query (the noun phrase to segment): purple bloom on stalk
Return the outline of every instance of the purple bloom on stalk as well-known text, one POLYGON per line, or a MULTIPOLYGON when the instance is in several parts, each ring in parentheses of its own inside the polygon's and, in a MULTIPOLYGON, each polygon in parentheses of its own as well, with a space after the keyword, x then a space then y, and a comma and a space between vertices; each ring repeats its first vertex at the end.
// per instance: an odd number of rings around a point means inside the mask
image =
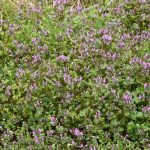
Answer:
POLYGON ((146 0, 138 0, 140 4, 141 3, 146 3, 146 0))
POLYGON ((82 8, 81 4, 80 6, 79 4, 76 9, 78 11, 76 12, 81 12, 82 8))
POLYGON ((107 15, 107 13, 104 13, 102 15, 104 19, 107 15))
POLYGON ((70 84, 72 84, 70 75, 64 74, 64 82, 70 84))
POLYGON ((79 147, 81 148, 85 146, 81 143, 79 147))
POLYGON ((142 112, 150 112, 150 106, 147 106, 142 108, 142 112))
POLYGON ((123 42, 119 43, 119 47, 122 48, 126 47, 125 46, 125 44, 126 43, 123 42))
POLYGON ((71 100, 73 98, 74 94, 67 93, 66 95, 66 99, 70 99, 71 100))
POLYGON ((40 144, 39 140, 37 136, 35 136, 34 139, 36 144, 40 144))
POLYGON ((96 111, 95 118, 97 119, 101 117, 99 116, 103 115, 98 111, 97 113, 96 111))
POLYGON ((54 131, 52 130, 50 130, 46 132, 48 137, 52 136, 54 133, 54 131))
POLYGON ((40 144, 39 140, 36 134, 35 130, 33 130, 32 133, 34 137, 34 140, 36 144, 40 144))
POLYGON ((65 55, 61 55, 57 57, 57 61, 59 61, 64 62, 68 60, 68 57, 64 56, 65 55))
POLYGON ((54 0, 53 3, 54 6, 62 4, 65 4, 69 1, 67 0, 54 0))
POLYGON ((71 133, 78 137, 78 136, 82 136, 83 134, 79 129, 75 128, 76 129, 70 129, 70 133, 71 133))
POLYGON ((93 148, 91 144, 90 149, 91 150, 96 150, 95 145, 93 148))
POLYGON ((57 120, 57 118, 52 116, 50 119, 51 119, 51 124, 55 124, 57 120))
POLYGON ((110 44, 112 40, 112 37, 111 36, 106 34, 107 35, 103 35, 102 38, 104 43, 106 44, 110 44))
POLYGON ((38 54, 36 54, 32 56, 34 62, 37 62, 41 60, 41 56, 38 54))
POLYGON ((42 35, 43 33, 46 37, 48 35, 48 31, 47 31, 43 29, 41 31, 42 35))
POLYGON ((146 88, 150 85, 148 83, 144 83, 144 88, 146 88))
POLYGON ((115 8, 115 11, 117 14, 120 13, 122 8, 120 7, 122 6, 119 6, 115 8))
POLYGON ((79 129, 75 128, 74 131, 74 135, 78 136, 82 136, 83 134, 79 129))
POLYGON ((129 0, 125 0, 126 3, 129 3, 131 1, 129 0))
POLYGON ((108 29, 107 28, 105 29, 100 29, 99 33, 104 35, 105 34, 109 33, 108 32, 108 29))
POLYGON ((125 93, 123 97, 126 103, 129 103, 130 102, 132 98, 131 97, 128 93, 125 93))
POLYGON ((37 90, 38 87, 37 86, 34 82, 30 87, 30 90, 37 90))
POLYGON ((16 77, 17 76, 19 78, 23 76, 24 74, 25 76, 25 71, 21 68, 17 69, 16 77))
POLYGON ((42 133, 42 129, 39 129, 37 130, 39 135, 40 134, 42 133))
POLYGON ((146 97, 143 95, 139 95, 139 99, 141 100, 146 97))
POLYGON ((72 141, 72 145, 76 144, 75 143, 73 139, 72 141))
POLYGON ((10 96, 11 94, 11 86, 7 86, 5 92, 6 95, 10 96))

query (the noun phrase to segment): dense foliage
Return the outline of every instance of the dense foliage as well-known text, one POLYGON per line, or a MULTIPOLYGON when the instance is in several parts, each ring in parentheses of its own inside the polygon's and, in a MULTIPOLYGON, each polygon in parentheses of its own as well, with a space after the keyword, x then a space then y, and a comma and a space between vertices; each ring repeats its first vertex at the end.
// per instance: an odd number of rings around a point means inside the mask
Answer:
POLYGON ((115 0, 97 1, 81 1, 55 0, 52 2, 36 2, 34 3, 0 2, 1 9, 0 48, 0 145, 2 149, 11 149, 19 150, 23 149, 36 150, 48 149, 57 150, 73 150, 77 149, 90 150, 137 150, 150 148, 150 83, 149 79, 150 67, 150 4, 148 0, 125 0, 119 1, 115 0))

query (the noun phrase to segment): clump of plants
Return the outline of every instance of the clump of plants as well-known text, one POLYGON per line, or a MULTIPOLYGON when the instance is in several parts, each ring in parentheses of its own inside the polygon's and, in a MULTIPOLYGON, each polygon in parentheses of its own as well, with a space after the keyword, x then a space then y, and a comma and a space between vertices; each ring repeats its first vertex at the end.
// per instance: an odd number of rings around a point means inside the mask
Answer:
POLYGON ((113 149, 117 150, 132 149, 150 149, 150 104, 149 100, 150 84, 149 80, 150 66, 150 57, 149 53, 150 43, 150 17, 149 12, 150 4, 147 0, 103 1, 79 1, 56 0, 30 3, 28 2, 16 3, 9 1, 7 3, 1 2, 0 39, 0 147, 3 149, 51 149, 66 150, 83 149, 98 150, 113 149))

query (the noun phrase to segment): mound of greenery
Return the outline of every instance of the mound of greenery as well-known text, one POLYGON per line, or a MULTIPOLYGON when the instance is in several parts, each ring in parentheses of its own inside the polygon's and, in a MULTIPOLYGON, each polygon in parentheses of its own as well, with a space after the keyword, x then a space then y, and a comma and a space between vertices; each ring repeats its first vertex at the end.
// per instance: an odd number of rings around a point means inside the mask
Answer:
POLYGON ((29 2, 19 3, 21 2, 6 1, 0 2, 1 11, 0 30, 0 145, 2 149, 21 150, 21 149, 32 150, 52 149, 53 150, 77 150, 81 149, 86 150, 138 150, 150 148, 150 82, 149 78, 150 70, 150 14, 150 3, 146 0, 124 0, 120 1, 114 0, 80 1, 58 0, 37 2, 33 3, 29 2))

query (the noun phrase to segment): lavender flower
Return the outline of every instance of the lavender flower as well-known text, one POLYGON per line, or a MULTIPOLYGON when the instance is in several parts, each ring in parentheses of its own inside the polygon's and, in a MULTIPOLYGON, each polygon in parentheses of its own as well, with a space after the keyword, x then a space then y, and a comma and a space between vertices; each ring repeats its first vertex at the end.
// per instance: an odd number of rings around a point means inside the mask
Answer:
POLYGON ((150 112, 150 106, 147 106, 142 108, 142 112, 150 112))
POLYGON ((82 136, 83 134, 79 129, 75 128, 74 131, 74 135, 77 136, 82 136))
POLYGON ((96 150, 95 145, 94 148, 91 144, 90 149, 91 150, 96 150))
POLYGON ((148 83, 144 83, 144 88, 148 88, 150 85, 148 83))
POLYGON ((18 68, 20 69, 17 69, 16 76, 19 78, 23 76, 24 74, 25 76, 25 72, 22 68, 18 68))
POLYGON ((97 113, 96 111, 95 117, 96 119, 100 118, 100 116, 102 115, 99 110, 97 113))
POLYGON ((39 135, 40 134, 42 133, 42 129, 38 129, 37 131, 39 135))
POLYGON ((103 42, 108 45, 109 44, 111 43, 112 39, 113 38, 109 35, 106 34, 102 36, 103 42))
POLYGON ((64 82, 70 85, 72 84, 72 77, 71 79, 70 75, 64 74, 64 82))
POLYGON ((51 120, 51 124, 55 124, 57 122, 57 118, 53 116, 49 119, 51 120))
POLYGON ((73 98, 74 94, 67 93, 66 95, 66 99, 72 100, 71 99, 73 98))
POLYGON ((54 134, 54 130, 50 130, 46 132, 48 137, 52 136, 54 134))
POLYGON ((33 129, 32 133, 34 137, 34 140, 36 144, 40 144, 40 142, 38 136, 36 135, 36 131, 34 130, 33 129))
POLYGON ((37 90, 38 88, 36 84, 37 83, 33 83, 29 88, 32 92, 32 90, 37 90))
POLYGON ((81 143, 79 147, 82 148, 84 147, 83 143, 81 143))
POLYGON ((67 0, 54 0, 53 2, 53 6, 62 5, 60 4, 65 4, 69 1, 67 0))
POLYGON ((7 86, 5 92, 6 95, 9 96, 11 95, 12 91, 12 90, 11 86, 7 86))
POLYGON ((108 33, 108 29, 107 28, 103 29, 105 28, 101 29, 100 29, 99 33, 103 35, 108 33))
POLYGON ((72 145, 76 144, 75 143, 74 139, 73 141, 72 139, 72 145))
POLYGON ((76 8, 76 10, 78 13, 81 12, 82 9, 82 5, 78 5, 76 8))
POLYGON ((70 129, 70 133, 71 133, 78 137, 83 135, 83 134, 79 129, 75 128, 76 129, 70 129))
POLYGON ((63 55, 61 55, 57 57, 57 61, 66 62, 68 59, 69 58, 63 55))
POLYGON ((38 45, 38 44, 40 40, 40 39, 36 37, 31 39, 33 40, 31 41, 34 46, 38 45))
POLYGON ((132 99, 130 95, 126 92, 123 97, 126 103, 129 103, 131 100, 132 99))
POLYGON ((146 0, 138 0, 140 4, 141 3, 146 3, 146 0))
POLYGON ((39 54, 35 54, 31 57, 33 58, 33 62, 37 62, 41 60, 41 56, 39 54))

